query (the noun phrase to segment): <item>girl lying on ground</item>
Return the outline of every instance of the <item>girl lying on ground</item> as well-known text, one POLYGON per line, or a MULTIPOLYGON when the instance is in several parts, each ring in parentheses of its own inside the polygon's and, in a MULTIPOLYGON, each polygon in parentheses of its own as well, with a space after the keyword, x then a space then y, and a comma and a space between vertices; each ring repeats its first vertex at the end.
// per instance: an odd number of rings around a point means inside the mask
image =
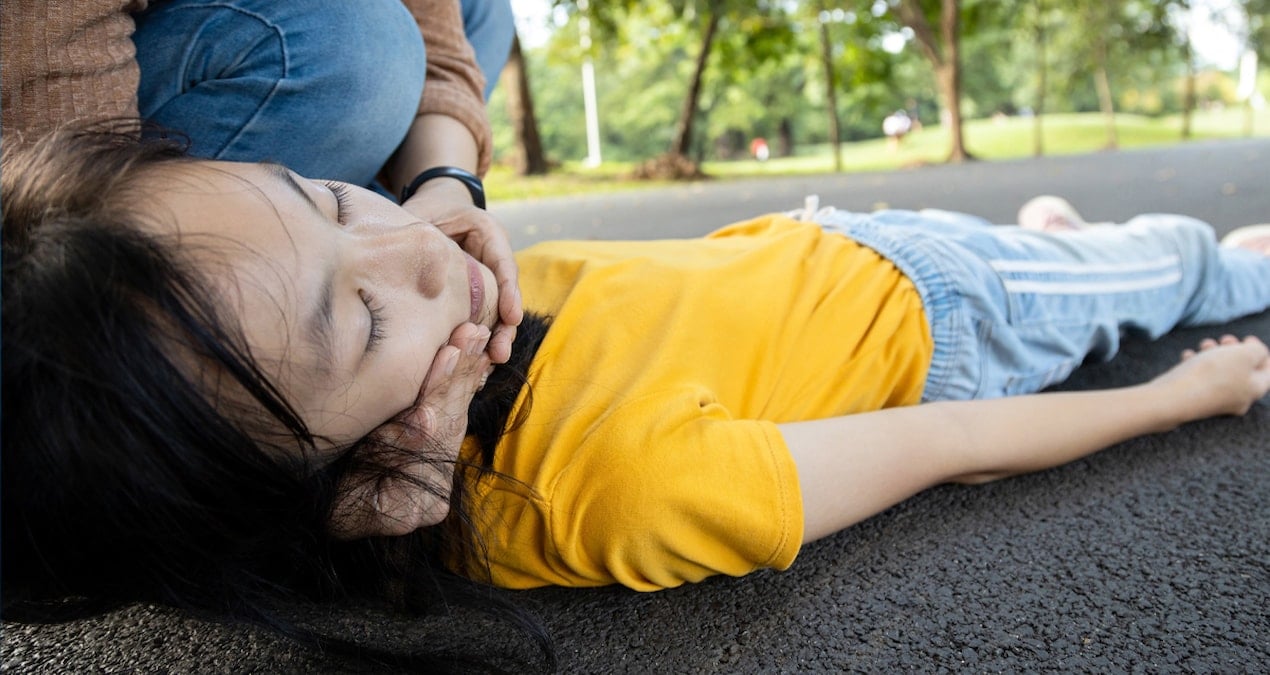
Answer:
POLYGON ((484 349, 498 314, 493 275, 434 228, 371 191, 296 175, 279 165, 188 161, 166 145, 78 132, 4 158, 3 569, 7 602, 75 597, 157 601, 259 618, 268 599, 287 593, 330 600, 369 587, 417 608, 435 594, 442 567, 501 587, 624 585, 643 591, 792 564, 802 544, 829 535, 938 483, 976 483, 1058 465, 1130 438, 1216 415, 1240 415, 1270 390, 1270 353, 1257 337, 1211 339, 1148 384, 1111 390, 1033 395, 1090 359, 1111 359, 1125 330, 1156 337, 1178 325, 1217 324, 1270 307, 1270 256, 1216 244, 1211 227, 1183 216, 1150 215, 1116 227, 1078 227, 1056 235, 945 212, 855 214, 831 210, 759 217, 689 241, 547 242, 517 255, 527 317, 506 364, 491 368, 484 349))

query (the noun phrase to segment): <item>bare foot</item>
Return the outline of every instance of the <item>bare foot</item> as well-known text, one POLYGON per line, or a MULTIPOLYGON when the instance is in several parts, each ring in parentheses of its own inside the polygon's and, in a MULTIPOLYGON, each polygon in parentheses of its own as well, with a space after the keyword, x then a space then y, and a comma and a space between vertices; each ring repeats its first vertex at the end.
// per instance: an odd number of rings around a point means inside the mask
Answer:
POLYGON ((1018 225, 1024 229, 1055 233, 1075 231, 1086 228, 1088 224, 1068 201, 1060 197, 1048 195, 1031 198, 1018 212, 1018 225))
POLYGON ((1222 240, 1222 246, 1244 248, 1261 254, 1270 257, 1270 223, 1260 225, 1254 225, 1238 228, 1225 236, 1222 240))

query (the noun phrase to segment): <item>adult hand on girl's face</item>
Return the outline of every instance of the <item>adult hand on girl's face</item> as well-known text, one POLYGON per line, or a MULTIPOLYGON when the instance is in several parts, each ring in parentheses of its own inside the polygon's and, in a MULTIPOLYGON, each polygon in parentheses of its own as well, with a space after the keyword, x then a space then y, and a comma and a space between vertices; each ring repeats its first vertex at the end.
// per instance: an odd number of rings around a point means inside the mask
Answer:
POLYGON ((506 231, 488 212, 473 205, 465 187, 454 180, 443 179, 429 181, 401 206, 416 216, 435 225, 471 255, 493 271, 498 287, 499 324, 495 328, 487 350, 493 363, 505 363, 509 358, 517 327, 523 318, 523 307, 518 282, 518 270, 506 231))
POLYGON ((474 395, 484 384, 493 366, 486 349, 491 336, 489 328, 466 322, 455 329, 448 344, 439 350, 414 405, 392 421, 376 429, 369 448, 388 447, 388 452, 379 455, 389 468, 402 474, 379 479, 380 473, 370 470, 344 476, 330 521, 331 532, 337 538, 346 540, 374 536, 399 536, 439 522, 448 512, 456 459, 466 432, 468 407, 474 395), (398 448, 408 452, 396 454, 391 450, 398 448), (422 453, 426 460, 413 453, 422 453))

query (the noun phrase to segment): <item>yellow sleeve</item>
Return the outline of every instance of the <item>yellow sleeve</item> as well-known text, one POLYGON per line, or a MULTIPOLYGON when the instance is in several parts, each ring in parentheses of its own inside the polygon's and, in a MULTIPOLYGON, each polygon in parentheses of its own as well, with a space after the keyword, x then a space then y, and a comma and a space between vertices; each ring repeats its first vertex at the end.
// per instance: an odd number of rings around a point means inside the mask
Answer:
POLYGON ((740 576, 762 568, 788 568, 801 546, 803 517, 795 465, 774 423, 734 419, 702 389, 671 395, 652 396, 629 403, 596 426, 562 469, 545 487, 533 518, 511 518, 528 527, 522 534, 504 533, 524 543, 538 539, 530 530, 545 528, 539 547, 526 546, 513 558, 495 562, 495 584, 520 588, 543 585, 592 586, 619 583, 641 592, 674 587, 718 574, 740 576))

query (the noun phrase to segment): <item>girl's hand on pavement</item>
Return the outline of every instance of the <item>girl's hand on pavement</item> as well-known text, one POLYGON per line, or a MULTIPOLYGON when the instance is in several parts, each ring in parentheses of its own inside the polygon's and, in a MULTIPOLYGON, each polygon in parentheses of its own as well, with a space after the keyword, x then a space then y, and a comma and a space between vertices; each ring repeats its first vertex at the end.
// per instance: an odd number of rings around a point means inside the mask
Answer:
POLYGON ((1152 381, 1152 385, 1163 387, 1169 392, 1168 400, 1174 402, 1181 422, 1201 419, 1219 415, 1244 415, 1252 405, 1270 392, 1270 350, 1258 337, 1250 336, 1240 339, 1232 335, 1224 335, 1218 340, 1206 339, 1201 342, 1198 350, 1184 350, 1181 362, 1152 381))

